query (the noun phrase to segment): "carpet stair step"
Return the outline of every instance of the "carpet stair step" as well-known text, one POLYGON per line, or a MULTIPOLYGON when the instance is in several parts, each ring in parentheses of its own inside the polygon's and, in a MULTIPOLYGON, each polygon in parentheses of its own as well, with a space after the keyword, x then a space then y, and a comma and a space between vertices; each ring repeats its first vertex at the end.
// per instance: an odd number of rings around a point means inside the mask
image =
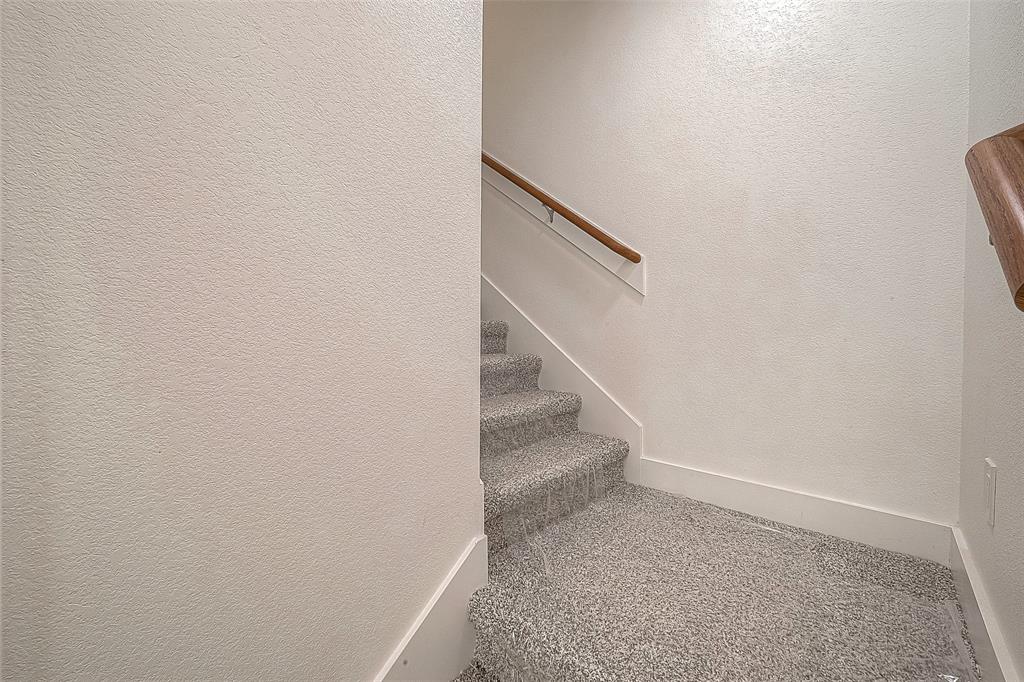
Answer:
POLYGON ((508 323, 504 321, 490 320, 481 322, 481 354, 505 353, 507 343, 508 323))
POLYGON ((577 430, 578 415, 582 402, 578 394, 540 390, 531 390, 480 398, 481 458, 522 448, 535 442, 577 430))
POLYGON ((485 531, 491 552, 512 542, 527 539, 528 535, 583 508, 593 500, 600 498, 623 481, 623 462, 629 451, 628 443, 620 439, 577 431, 537 442, 523 448, 481 458, 480 473, 484 488, 485 531))
POLYGON ((537 389, 542 360, 539 356, 530 354, 517 354, 496 353, 481 355, 480 370, 480 383, 481 397, 485 397, 537 389))
POLYGON ((484 505, 485 521, 517 508, 537 496, 561 490, 566 483, 590 476, 596 471, 604 469, 610 465, 620 465, 628 455, 629 445, 625 440, 584 432, 577 431, 553 438, 544 440, 516 450, 483 458, 480 465, 480 473, 484 488, 484 505))

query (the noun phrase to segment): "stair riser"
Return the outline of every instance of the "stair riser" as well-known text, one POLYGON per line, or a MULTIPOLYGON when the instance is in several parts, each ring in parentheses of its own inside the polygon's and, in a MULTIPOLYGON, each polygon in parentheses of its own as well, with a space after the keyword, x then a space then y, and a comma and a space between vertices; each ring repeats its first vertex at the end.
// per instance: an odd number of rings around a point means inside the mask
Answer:
POLYGON ((504 353, 508 351, 506 349, 507 343, 506 335, 503 334, 499 335, 481 335, 481 354, 504 353))
POLYGON ((480 433, 480 449, 481 457, 507 452, 514 449, 525 447, 541 440, 575 431, 578 427, 578 413, 573 413, 539 418, 508 427, 480 433))
POLYGON ((537 389, 540 371, 540 365, 517 367, 511 370, 491 371, 481 371, 480 383, 481 391, 481 397, 486 397, 529 390, 537 389))
POLYGON ((511 543, 526 541, 529 535, 586 507, 591 501, 599 499, 624 483, 624 455, 620 458, 594 470, 582 472, 574 476, 569 476, 555 483, 546 490, 531 496, 515 507, 485 521, 485 533, 488 538, 488 552, 495 552, 511 543))

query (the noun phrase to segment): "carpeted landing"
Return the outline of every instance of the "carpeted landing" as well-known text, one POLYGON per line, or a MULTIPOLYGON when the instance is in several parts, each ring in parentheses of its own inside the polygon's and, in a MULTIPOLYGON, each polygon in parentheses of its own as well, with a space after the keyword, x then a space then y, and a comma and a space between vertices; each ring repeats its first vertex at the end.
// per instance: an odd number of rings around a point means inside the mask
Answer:
POLYGON ((488 321, 481 328, 481 475, 485 488, 485 517, 490 549, 489 585, 473 595, 468 614, 476 629, 475 660, 459 682, 694 680, 819 680, 860 682, 864 680, 958 682, 978 679, 949 570, 935 563, 780 524, 623 482, 620 468, 629 448, 623 441, 578 431, 579 396, 539 390, 540 358, 505 354, 507 325, 488 321))
POLYGON ((976 680, 950 573, 945 567, 923 560, 779 524, 626 483, 577 513, 491 556, 490 585, 474 595, 469 612, 478 634, 476 659, 496 679, 591 680, 976 680))

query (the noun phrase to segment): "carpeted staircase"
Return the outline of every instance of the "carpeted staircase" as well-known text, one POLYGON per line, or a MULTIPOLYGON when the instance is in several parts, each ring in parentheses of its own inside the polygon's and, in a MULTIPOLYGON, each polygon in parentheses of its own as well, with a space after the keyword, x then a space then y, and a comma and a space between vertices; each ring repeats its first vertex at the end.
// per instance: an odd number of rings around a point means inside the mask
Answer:
POLYGON ((579 431, 577 418, 583 401, 575 394, 538 389, 541 359, 534 355, 506 353, 507 323, 489 320, 481 325, 481 476, 485 491, 485 528, 491 553, 517 540, 526 540, 530 534, 586 505, 591 500, 622 481, 622 463, 628 453, 628 444, 623 440, 579 431))
POLYGON ((538 389, 540 357, 506 352, 507 324, 488 320, 481 327, 481 476, 485 489, 485 528, 489 544, 489 585, 475 593, 468 612, 477 632, 474 664, 459 677, 460 682, 491 680, 828 680, 959 681, 979 679, 949 570, 935 563, 780 524, 623 482, 622 465, 629 448, 623 440, 578 431, 577 417, 582 404, 579 395, 538 389))

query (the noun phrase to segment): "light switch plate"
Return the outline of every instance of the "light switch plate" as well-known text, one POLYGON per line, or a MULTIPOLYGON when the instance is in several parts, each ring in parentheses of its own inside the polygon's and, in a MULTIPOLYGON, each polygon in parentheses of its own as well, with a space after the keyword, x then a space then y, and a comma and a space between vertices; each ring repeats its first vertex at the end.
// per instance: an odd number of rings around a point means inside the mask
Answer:
POLYGON ((985 458, 985 494, 988 523, 990 527, 995 527, 996 511, 995 507, 996 499, 997 467, 994 461, 990 458, 985 458))

